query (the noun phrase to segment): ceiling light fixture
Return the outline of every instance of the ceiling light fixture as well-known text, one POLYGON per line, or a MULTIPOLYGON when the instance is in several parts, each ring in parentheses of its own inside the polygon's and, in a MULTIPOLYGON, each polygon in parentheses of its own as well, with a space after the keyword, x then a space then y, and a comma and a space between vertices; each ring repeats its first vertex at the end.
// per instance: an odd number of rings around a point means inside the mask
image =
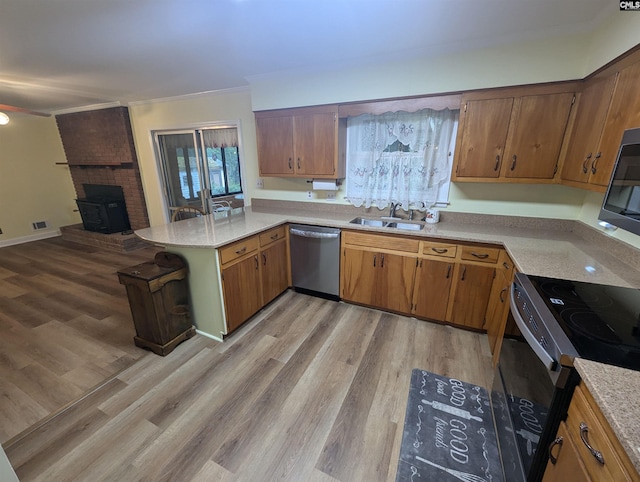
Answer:
POLYGON ((4 112, 0 112, 0 125, 4 125, 8 124, 10 120, 9 116, 5 113, 4 112))

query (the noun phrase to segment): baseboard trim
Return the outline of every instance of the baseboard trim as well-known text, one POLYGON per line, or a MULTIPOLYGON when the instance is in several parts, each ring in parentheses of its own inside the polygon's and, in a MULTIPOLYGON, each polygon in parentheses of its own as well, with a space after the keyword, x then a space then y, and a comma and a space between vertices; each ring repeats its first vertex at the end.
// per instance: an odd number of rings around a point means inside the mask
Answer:
POLYGON ((54 237, 61 236, 61 233, 59 229, 52 231, 48 231, 31 235, 14 238, 3 241, 0 241, 0 248, 14 245, 21 244, 54 237))
POLYGON ((217 337, 206 332, 196 329, 196 333, 203 336, 214 340, 219 342, 223 342, 223 341, 222 337, 217 337))

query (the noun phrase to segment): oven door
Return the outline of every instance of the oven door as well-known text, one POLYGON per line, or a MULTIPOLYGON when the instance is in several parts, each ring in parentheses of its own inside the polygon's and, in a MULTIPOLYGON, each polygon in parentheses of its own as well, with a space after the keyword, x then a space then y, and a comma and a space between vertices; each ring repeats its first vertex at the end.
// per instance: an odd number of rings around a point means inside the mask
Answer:
MULTIPOLYGON (((502 462, 506 481, 530 481, 539 479, 546 464, 546 453, 536 455, 538 447, 546 447, 545 439, 555 435, 555 427, 548 427, 549 413, 552 408, 557 391, 556 383, 562 370, 547 352, 542 352, 530 325, 531 319, 524 320, 522 306, 517 306, 518 300, 514 300, 514 285, 512 285, 511 296, 511 311, 518 326, 523 335, 523 339, 504 339, 497 368, 495 372, 492 390, 492 404, 502 462)), ((524 303, 525 311, 528 304, 524 303)))

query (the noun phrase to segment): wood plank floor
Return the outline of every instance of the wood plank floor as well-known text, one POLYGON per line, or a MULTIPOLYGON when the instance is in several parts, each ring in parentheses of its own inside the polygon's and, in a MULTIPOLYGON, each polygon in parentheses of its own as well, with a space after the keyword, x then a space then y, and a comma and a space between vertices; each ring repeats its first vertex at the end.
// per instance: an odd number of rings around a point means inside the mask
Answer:
POLYGON ((135 331, 124 286, 120 285, 116 273, 119 269, 153 259, 158 248, 148 248, 128 253, 119 253, 66 241, 58 237, 19 245, 0 248, 0 440, 2 444, 80 397, 90 389, 131 365, 148 352, 133 345, 135 331))
POLYGON ((78 481, 161 481, 376 481, 395 480, 411 371, 417 367, 488 387, 491 379, 490 355, 485 335, 356 306, 319 299, 288 291, 221 344, 197 335, 163 358, 150 353, 42 426, 4 447, 21 481, 73 480, 78 481))

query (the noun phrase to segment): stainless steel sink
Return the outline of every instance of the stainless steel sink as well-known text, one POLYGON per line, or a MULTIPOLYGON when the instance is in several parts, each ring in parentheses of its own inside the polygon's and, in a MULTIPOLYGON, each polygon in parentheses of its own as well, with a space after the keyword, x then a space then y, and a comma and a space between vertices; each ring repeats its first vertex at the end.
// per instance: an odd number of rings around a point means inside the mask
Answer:
POLYGON ((358 217, 350 221, 350 223, 357 224, 365 226, 394 228, 404 230, 409 230, 416 231, 420 230, 425 226, 421 223, 414 222, 396 221, 390 221, 390 219, 400 219, 398 218, 390 218, 374 219, 358 217))
POLYGON ((386 227, 401 229, 406 230, 411 230, 415 231, 420 230, 425 226, 422 224, 417 223, 401 222, 391 222, 386 225, 386 227))
POLYGON ((350 221, 350 223, 363 225, 366 226, 381 227, 385 227, 388 223, 385 221, 378 219, 371 219, 358 217, 350 221))

